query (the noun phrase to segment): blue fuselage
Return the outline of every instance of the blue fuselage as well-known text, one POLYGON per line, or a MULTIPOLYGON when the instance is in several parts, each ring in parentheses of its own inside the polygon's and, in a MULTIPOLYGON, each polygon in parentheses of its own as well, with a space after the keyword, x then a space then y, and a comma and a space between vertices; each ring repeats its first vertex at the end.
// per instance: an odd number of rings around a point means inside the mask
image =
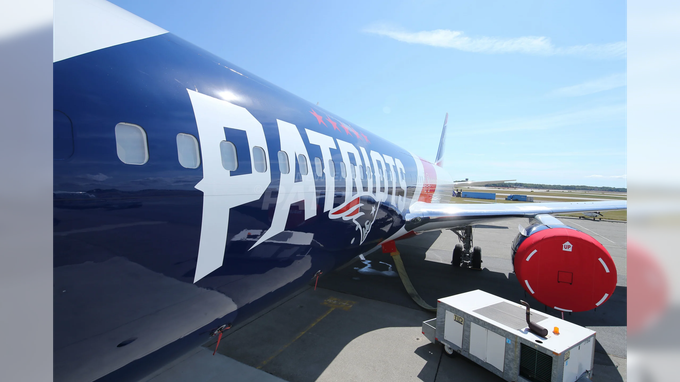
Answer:
POLYGON ((99 357, 112 371, 174 343, 189 347, 208 339, 208 330, 229 323, 235 325, 306 284, 320 271, 329 271, 403 231, 403 215, 413 201, 430 201, 437 188, 436 172, 431 165, 400 148, 225 61, 168 33, 72 57, 54 64, 55 154, 54 168, 55 378, 69 378, 76 357, 99 357), (125 164, 121 159, 114 127, 121 123, 137 125, 144 131, 148 160, 142 164, 125 164), (189 169, 178 161, 178 133, 194 137, 200 146, 200 166, 189 169), (228 171, 219 156, 220 139, 234 145, 238 168, 228 171), (255 147, 266 146, 265 170, 253 166, 255 147), (289 157, 290 173, 283 173, 279 160, 281 150, 289 157), (88 341, 97 342, 102 349, 85 351, 88 341), (160 315, 166 317, 165 324, 150 323, 160 315), (246 123, 237 115, 253 117, 246 123))

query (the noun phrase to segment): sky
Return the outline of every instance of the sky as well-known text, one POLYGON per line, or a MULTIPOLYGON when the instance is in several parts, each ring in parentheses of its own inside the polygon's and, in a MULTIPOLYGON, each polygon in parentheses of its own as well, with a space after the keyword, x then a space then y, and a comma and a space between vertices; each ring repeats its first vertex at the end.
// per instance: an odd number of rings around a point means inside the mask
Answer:
POLYGON ((234 2, 224 1, 112 0, 117 5, 289 91, 430 161, 434 161, 445 113, 450 113, 444 166, 455 179, 485 180, 508 179, 532 183, 626 187, 626 1, 571 1, 567 2, 509 1, 302 1, 289 2, 261 1, 234 2))
POLYGON ((628 121, 628 164, 629 186, 632 182, 640 191, 640 197, 649 199, 649 194, 641 190, 648 189, 666 189, 671 191, 676 206, 680 205, 675 197, 680 190, 680 173, 675 170, 680 162, 680 151, 678 147, 680 132, 677 125, 680 118, 680 70, 680 2, 667 0, 655 0, 650 3, 645 2, 629 1, 629 22, 628 36, 629 54, 627 71, 628 79, 627 117, 628 121))

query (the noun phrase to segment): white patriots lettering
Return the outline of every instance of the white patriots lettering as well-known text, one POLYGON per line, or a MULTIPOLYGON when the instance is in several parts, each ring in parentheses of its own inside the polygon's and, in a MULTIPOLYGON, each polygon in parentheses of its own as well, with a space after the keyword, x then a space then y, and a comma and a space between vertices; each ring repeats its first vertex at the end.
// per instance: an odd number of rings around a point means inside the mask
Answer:
POLYGON ((234 176, 222 166, 220 148, 220 142, 225 140, 224 125, 246 132, 250 151, 255 146, 263 147, 265 155, 265 160, 269 162, 267 144, 262 126, 246 109, 218 99, 187 89, 195 115, 200 142, 202 160, 203 178, 195 187, 203 192, 203 208, 198 256, 194 282, 198 281, 223 265, 229 221, 230 210, 235 207, 259 199, 272 181, 269 167, 263 172, 257 172, 251 167, 251 173, 234 176))
MULTIPOLYGON (((193 108, 197 125, 201 151, 203 178, 195 187, 203 192, 203 210, 197 262, 194 280, 194 284, 223 265, 231 210, 236 207, 261 199, 271 184, 271 167, 279 164, 270 157, 267 142, 262 125, 246 108, 187 89, 193 108), (256 146, 264 149, 265 161, 269 164, 263 172, 257 172, 252 161, 249 173, 234 175, 222 166, 220 143, 226 140, 224 127, 245 131, 250 152, 256 146)), ((401 211, 406 207, 406 191, 405 168, 400 160, 371 150, 369 154, 365 148, 309 129, 305 129, 308 144, 318 146, 321 152, 324 174, 324 212, 328 212, 328 218, 353 222, 359 234, 357 246, 364 243, 379 212, 380 205, 388 200, 388 192, 391 196, 390 202, 401 211), (333 159, 332 150, 339 150, 343 162, 349 170, 345 179, 344 202, 333 209, 336 183, 329 165, 333 159), (403 190, 398 195, 397 188, 403 190)), ((252 249, 283 232, 290 213, 291 205, 302 202, 305 221, 315 217, 317 212, 314 171, 301 172, 301 181, 296 181, 295 164, 301 154, 311 163, 305 141, 296 125, 277 119, 278 133, 282 151, 288 153, 291 171, 280 174, 280 182, 271 225, 250 249, 252 249)), ((340 122, 343 129, 354 134, 359 140, 370 143, 365 135, 340 122)), ((312 113, 319 123, 325 125, 319 114, 312 113)), ((339 130, 336 122, 328 118, 335 130, 339 130)))

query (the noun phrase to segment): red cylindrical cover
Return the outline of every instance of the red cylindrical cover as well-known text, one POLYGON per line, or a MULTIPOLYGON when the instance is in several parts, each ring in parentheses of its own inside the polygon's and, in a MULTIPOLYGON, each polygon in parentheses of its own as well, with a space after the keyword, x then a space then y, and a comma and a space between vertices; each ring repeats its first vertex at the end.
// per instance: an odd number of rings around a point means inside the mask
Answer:
POLYGON ((516 252, 514 262, 516 276, 524 289, 540 302, 557 310, 578 312, 590 310, 602 305, 613 293, 616 286, 617 276, 615 265, 610 255, 603 245, 589 235, 576 230, 564 228, 552 228, 537 232, 525 239, 516 252))

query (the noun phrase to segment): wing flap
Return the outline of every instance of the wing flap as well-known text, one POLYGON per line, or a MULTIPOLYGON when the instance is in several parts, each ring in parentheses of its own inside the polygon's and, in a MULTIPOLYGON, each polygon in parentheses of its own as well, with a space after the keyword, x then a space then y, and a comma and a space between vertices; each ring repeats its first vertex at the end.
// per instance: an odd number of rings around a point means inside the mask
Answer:
POLYGON ((478 223, 509 218, 533 217, 540 214, 549 214, 613 210, 622 210, 627 208, 627 201, 601 201, 599 202, 563 202, 541 203, 520 203, 506 204, 502 203, 492 204, 451 204, 418 202, 413 204, 406 216, 406 223, 405 227, 407 231, 422 232, 463 227, 478 223))

